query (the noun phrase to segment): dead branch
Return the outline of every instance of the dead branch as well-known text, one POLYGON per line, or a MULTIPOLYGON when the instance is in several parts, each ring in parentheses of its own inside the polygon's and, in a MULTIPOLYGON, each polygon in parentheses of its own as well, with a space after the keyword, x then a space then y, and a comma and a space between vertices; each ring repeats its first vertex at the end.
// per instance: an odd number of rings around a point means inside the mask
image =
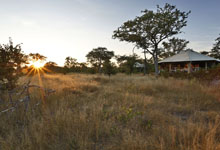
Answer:
MULTIPOLYGON (((51 89, 44 88, 40 86, 36 85, 30 85, 31 81, 29 80, 28 82, 24 84, 20 87, 17 88, 10 91, 8 91, 9 100, 9 104, 10 103, 12 107, 6 109, 2 111, 0 111, 0 114, 5 113, 10 111, 14 111, 21 103, 24 103, 25 109, 26 112, 28 110, 28 106, 31 99, 30 92, 30 88, 36 88, 41 90, 44 91, 44 97, 46 97, 50 95, 52 93, 56 92, 55 90, 51 89), (13 95, 14 95, 18 96, 25 95, 24 98, 19 99, 15 101, 14 99, 13 101, 13 95), (16 92, 20 89, 23 89, 19 92, 16 92)), ((41 103, 39 102, 35 105, 37 106, 41 103)), ((0 98, 0 102, 2 101, 0 98)))

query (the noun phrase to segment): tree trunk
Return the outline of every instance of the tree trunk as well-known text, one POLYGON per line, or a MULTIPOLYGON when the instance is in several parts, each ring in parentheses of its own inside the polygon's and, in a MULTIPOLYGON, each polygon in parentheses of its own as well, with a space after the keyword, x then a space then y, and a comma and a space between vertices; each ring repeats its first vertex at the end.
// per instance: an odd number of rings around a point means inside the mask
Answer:
POLYGON ((158 45, 155 45, 155 52, 153 56, 155 69, 155 75, 158 76, 159 75, 158 62, 158 57, 157 52, 158 54, 157 50, 158 52, 158 45))
POLYGON ((101 68, 102 62, 103 61, 99 60, 98 71, 100 75, 101 73, 101 68))
POLYGON ((147 65, 146 55, 146 51, 144 49, 144 75, 146 75, 147 65))
POLYGON ((101 66, 99 64, 98 71, 100 75, 101 73, 101 66))
POLYGON ((157 56, 153 56, 154 60, 155 74, 157 77, 159 74, 158 64, 158 60, 157 56))

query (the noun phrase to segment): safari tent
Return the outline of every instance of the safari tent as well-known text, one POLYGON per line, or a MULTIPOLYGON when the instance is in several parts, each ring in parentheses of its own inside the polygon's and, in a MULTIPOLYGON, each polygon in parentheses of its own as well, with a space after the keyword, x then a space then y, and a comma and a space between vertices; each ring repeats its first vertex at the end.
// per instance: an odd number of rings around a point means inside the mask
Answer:
POLYGON ((216 64, 220 63, 220 60, 204 55, 189 49, 187 50, 181 51, 181 52, 173 56, 167 58, 161 61, 159 61, 160 70, 167 70, 170 72, 172 72, 181 71, 190 73, 194 71, 197 71, 203 68, 203 69, 207 69, 206 70, 216 64))

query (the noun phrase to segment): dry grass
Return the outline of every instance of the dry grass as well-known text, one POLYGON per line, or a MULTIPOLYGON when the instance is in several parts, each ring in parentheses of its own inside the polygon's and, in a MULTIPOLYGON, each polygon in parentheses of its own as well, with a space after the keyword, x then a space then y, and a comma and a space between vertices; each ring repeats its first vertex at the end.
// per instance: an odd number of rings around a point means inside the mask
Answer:
MULTIPOLYGON (((191 81, 172 79, 156 79, 152 77, 118 75, 110 78, 102 76, 72 74, 74 75, 47 75, 42 78, 43 87, 56 89, 56 93, 48 97, 42 105, 34 109, 30 108, 28 112, 24 113, 22 106, 16 112, 0 115, 1 120, 0 125, 0 150, 29 149, 50 149, 57 150, 64 149, 83 150, 87 149, 102 150, 171 150, 220 150, 220 116, 219 87, 209 87, 203 86, 195 81, 191 81)), ((32 100, 35 101, 41 97, 39 91, 32 91, 32 100)), ((38 78, 34 77, 31 82, 38 85, 38 78)), ((19 81, 24 82, 27 78, 24 78, 19 81)))

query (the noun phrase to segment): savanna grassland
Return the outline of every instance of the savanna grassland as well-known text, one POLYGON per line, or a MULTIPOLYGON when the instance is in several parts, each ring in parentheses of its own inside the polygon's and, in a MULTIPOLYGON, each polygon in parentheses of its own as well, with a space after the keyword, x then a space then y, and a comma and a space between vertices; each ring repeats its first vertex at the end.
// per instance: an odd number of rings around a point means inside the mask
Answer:
MULTIPOLYGON (((31 102, 26 113, 23 106, 18 107, 14 112, 4 113, 0 115, 0 150, 59 150, 63 149, 67 150, 71 149, 76 150, 166 150, 220 150, 220 88, 201 84, 194 80, 189 81, 171 78, 166 79, 149 76, 134 75, 130 76, 126 75, 117 75, 110 78, 100 75, 84 75, 80 74, 60 75, 46 75, 42 77, 42 85, 46 88, 56 89, 56 92, 45 98, 41 102, 39 106, 33 105, 41 99, 42 93, 37 89, 31 90, 31 102)), ((39 84, 38 77, 36 76, 32 78, 32 84, 39 84)), ((27 81, 27 78, 21 78, 20 83, 27 81)))

